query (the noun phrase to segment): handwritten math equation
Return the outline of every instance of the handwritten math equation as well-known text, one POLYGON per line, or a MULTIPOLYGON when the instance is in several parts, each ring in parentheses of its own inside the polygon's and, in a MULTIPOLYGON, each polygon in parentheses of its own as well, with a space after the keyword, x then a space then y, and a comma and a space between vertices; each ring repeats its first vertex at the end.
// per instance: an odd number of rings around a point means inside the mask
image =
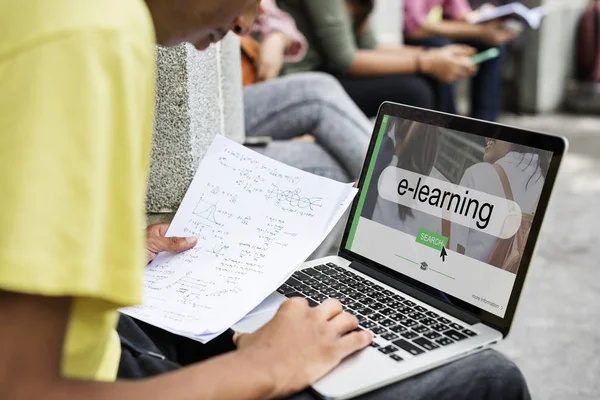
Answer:
POLYGON ((265 263, 274 256, 280 257, 299 235, 298 226, 300 221, 316 218, 316 213, 323 205, 323 199, 316 188, 313 193, 305 194, 300 176, 288 173, 277 167, 265 164, 255 157, 250 157, 237 150, 225 148, 217 159, 217 167, 227 172, 203 177, 203 187, 199 190, 183 228, 183 235, 197 237, 198 243, 194 248, 177 256, 177 262, 190 268, 210 265, 218 274, 225 287, 216 288, 215 282, 196 278, 191 271, 179 277, 168 260, 153 267, 146 275, 146 287, 150 290, 160 290, 169 282, 166 288, 171 291, 179 303, 194 307, 202 299, 238 292, 244 279, 248 277, 258 277, 265 273, 265 263), (217 177, 228 176, 226 181, 217 177), (264 211, 267 205, 270 212, 264 211))

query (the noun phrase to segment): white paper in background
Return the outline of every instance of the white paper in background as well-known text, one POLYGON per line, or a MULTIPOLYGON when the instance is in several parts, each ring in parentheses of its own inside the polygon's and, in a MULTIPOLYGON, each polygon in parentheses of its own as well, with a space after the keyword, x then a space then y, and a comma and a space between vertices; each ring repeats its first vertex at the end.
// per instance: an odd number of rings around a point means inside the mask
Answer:
POLYGON ((282 283, 318 246, 340 218, 356 193, 356 189, 342 183, 310 174, 265 157, 221 136, 217 136, 205 156, 168 231, 168 236, 196 236, 199 242, 194 249, 180 254, 161 254, 146 268, 144 305, 122 309, 123 313, 170 331, 205 342, 232 325, 256 306, 282 283))

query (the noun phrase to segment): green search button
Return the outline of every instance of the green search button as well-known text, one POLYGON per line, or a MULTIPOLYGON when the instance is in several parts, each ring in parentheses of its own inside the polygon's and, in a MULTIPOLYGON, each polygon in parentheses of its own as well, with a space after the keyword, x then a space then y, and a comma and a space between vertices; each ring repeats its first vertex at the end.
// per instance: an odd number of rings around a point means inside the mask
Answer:
POLYGON ((439 234, 429 231, 425 229, 421 228, 419 230, 416 238, 416 242, 437 250, 442 250, 442 247, 446 247, 448 242, 448 238, 439 234))

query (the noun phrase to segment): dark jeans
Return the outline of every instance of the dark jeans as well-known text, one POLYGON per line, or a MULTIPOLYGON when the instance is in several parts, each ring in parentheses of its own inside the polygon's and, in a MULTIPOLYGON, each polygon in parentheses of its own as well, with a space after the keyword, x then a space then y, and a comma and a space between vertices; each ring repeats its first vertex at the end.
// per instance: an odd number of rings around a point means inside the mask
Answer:
POLYGON ((375 117, 382 102, 388 101, 429 109, 436 109, 436 101, 435 88, 436 82, 425 77, 413 75, 388 75, 390 76, 362 77, 336 76, 342 86, 358 106, 368 117, 375 117))
MULTIPOLYGON (((504 46, 500 46, 501 55, 495 59, 487 61, 479 65, 479 71, 473 78, 471 82, 471 116, 475 118, 491 121, 496 121, 499 112, 501 99, 502 71, 506 50, 504 46)), ((452 83, 443 83, 439 82, 440 110, 448 113, 457 114, 456 99, 456 85, 452 83)), ((430 47, 442 47, 454 43, 449 40, 442 38, 428 38, 419 40, 407 39, 406 43, 410 45, 430 47)), ((466 41, 461 43, 477 48, 478 53, 493 47, 478 41, 466 41)))
MULTIPOLYGON (((406 400, 429 399, 443 400, 476 399, 530 399, 526 382, 516 365, 496 351, 488 350, 482 352, 359 397, 362 399, 401 399, 406 400)), ((231 331, 205 345, 167 332, 126 316, 121 316, 117 329, 121 338, 122 352, 118 375, 120 379, 139 379, 175 370, 193 363, 198 362, 234 349, 231 338, 231 331)), ((292 397, 293 400, 312 400, 317 398, 307 390, 292 397)))

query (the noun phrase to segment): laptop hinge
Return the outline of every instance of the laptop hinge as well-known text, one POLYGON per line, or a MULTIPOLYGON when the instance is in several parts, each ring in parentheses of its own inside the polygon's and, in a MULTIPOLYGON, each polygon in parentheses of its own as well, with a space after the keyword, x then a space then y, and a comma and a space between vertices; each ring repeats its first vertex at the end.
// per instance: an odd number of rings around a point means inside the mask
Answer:
POLYGON ((474 325, 481 322, 481 320, 475 316, 446 303, 424 292, 404 283, 393 277, 368 266, 357 261, 352 261, 350 267, 358 271, 411 296, 423 302, 471 325, 474 325))

